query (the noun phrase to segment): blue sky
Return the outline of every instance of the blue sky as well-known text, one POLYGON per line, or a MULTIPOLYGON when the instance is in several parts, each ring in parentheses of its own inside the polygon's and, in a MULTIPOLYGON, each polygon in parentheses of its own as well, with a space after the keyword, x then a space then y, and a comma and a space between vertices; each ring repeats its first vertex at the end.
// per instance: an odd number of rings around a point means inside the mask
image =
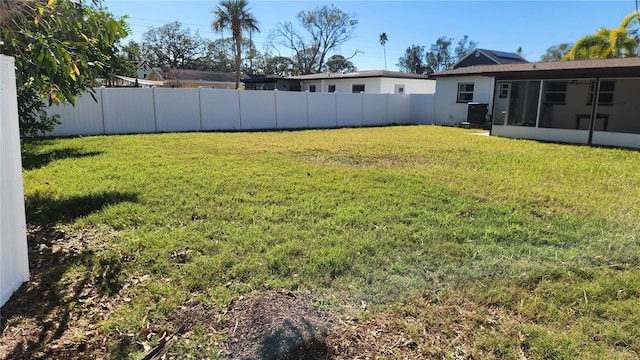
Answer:
MULTIPOLYGON (((514 1, 340 1, 298 1, 248 0, 253 15, 257 18, 261 32, 252 36, 257 48, 262 52, 270 34, 279 22, 296 22, 296 14, 302 10, 311 10, 319 6, 333 4, 343 11, 354 14, 359 22, 352 39, 342 47, 338 53, 350 54, 357 50, 363 52, 352 59, 359 70, 384 69, 383 49, 379 42, 379 33, 386 32, 389 39, 386 45, 388 70, 397 70, 396 63, 411 44, 429 46, 441 36, 453 37, 456 41, 466 35, 478 43, 479 48, 506 51, 513 51, 522 46, 524 58, 536 62, 549 46, 565 42, 573 42, 584 35, 591 34, 601 27, 616 27, 625 16, 635 9, 634 0, 584 1, 514 1)), ((219 1, 203 0, 180 1, 162 0, 103 0, 103 5, 116 16, 128 15, 133 32, 131 39, 140 41, 141 35, 151 27, 159 27, 170 22, 179 21, 194 32, 198 29, 201 36, 210 39, 217 39, 222 35, 211 30, 210 25, 213 18, 211 12, 217 5, 219 1)), ((283 56, 291 56, 290 51, 280 49, 283 56)))

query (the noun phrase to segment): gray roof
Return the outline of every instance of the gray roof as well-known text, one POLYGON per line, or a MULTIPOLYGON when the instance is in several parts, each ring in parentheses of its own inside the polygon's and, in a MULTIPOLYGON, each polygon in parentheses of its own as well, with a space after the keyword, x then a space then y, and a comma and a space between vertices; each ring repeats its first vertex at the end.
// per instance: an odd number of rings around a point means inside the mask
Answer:
POLYGON ((294 76, 290 79, 307 80, 335 79, 348 78, 368 78, 375 77, 398 78, 424 79, 428 79, 428 76, 420 74, 407 73, 383 70, 370 70, 366 71, 358 71, 342 73, 322 73, 294 76))
POLYGON ((475 51, 479 51, 497 64, 509 64, 524 63, 528 63, 528 61, 520 56, 520 55, 516 53, 500 51, 484 49, 475 49, 469 54, 465 58, 475 53, 475 51))
MULTIPOLYGON (((165 80, 185 81, 220 82, 235 82, 236 73, 220 72, 216 72, 196 70, 181 69, 159 68, 157 67, 152 69, 165 80)), ((248 78, 247 74, 241 74, 240 79, 248 78)))
POLYGON ((589 75, 589 74, 605 76, 609 74, 640 74, 640 57, 629 57, 625 58, 565 61, 553 62, 523 63, 492 65, 483 65, 464 67, 449 70, 429 75, 433 77, 474 75, 497 76, 506 75, 533 76, 556 75, 565 73, 569 75, 576 74, 589 75))

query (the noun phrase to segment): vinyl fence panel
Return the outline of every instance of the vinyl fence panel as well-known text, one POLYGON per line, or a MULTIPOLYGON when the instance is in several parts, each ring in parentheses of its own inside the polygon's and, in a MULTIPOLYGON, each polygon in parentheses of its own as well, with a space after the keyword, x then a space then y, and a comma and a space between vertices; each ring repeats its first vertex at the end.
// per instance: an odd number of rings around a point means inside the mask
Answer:
POLYGON ((363 94, 363 126, 382 126, 388 124, 387 116, 388 94, 363 94))
POLYGON ((411 117, 412 113, 411 108, 411 97, 416 95, 402 94, 397 94, 389 97, 388 106, 388 114, 389 112, 388 123, 391 124, 409 124, 413 123, 411 117))
POLYGON ((239 91, 233 90, 205 88, 200 88, 200 100, 202 123, 202 130, 208 131, 215 130, 241 130, 241 124, 239 98, 239 91))
POLYGON ((277 91, 275 94, 276 98, 277 120, 277 128, 282 129, 308 128, 307 107, 307 94, 298 92, 277 91))
POLYGON ((178 88, 156 88, 154 92, 154 98, 156 122, 158 132, 176 132, 197 131, 201 130, 199 88, 193 88, 184 89, 178 88))
POLYGON ((431 123, 433 119, 434 96, 429 94, 372 94, 291 92, 283 91, 241 91, 225 89, 197 88, 95 88, 97 102, 88 94, 77 97, 76 107, 65 105, 49 108, 49 114, 59 114, 62 124, 58 125, 50 135, 57 136, 192 131, 213 131, 312 128, 325 128, 369 126, 380 126, 395 124, 431 123))
POLYGON ((267 129, 276 129, 276 117, 275 92, 271 91, 240 91, 240 106, 242 126, 242 130, 267 129))
POLYGON ((103 109, 105 128, 105 134, 150 133, 157 131, 155 120, 154 92, 156 88, 103 88, 103 109))
POLYGON ((333 128, 337 127, 336 112, 336 94, 332 93, 306 93, 308 101, 308 122, 310 128, 333 128))
POLYGON ((434 118, 435 96, 434 94, 413 94, 411 100, 411 118, 414 123, 423 124, 433 124, 434 118))
POLYGON ((75 106, 70 104, 63 103, 50 107, 47 113, 50 115, 59 115, 63 121, 49 134, 55 136, 92 135, 105 134, 104 121, 102 109, 102 88, 96 88, 94 94, 95 100, 90 94, 86 94, 76 97, 75 106))
POLYGON ((22 283, 29 280, 28 256, 25 213, 23 190, 21 158, 18 121, 18 111, 14 59, 0 54, 0 197, 0 307, 6 303, 14 291, 18 289, 22 283))
POLYGON ((363 119, 362 102, 363 94, 356 94, 350 93, 342 94, 342 93, 336 96, 337 127, 355 127, 363 125, 363 119))

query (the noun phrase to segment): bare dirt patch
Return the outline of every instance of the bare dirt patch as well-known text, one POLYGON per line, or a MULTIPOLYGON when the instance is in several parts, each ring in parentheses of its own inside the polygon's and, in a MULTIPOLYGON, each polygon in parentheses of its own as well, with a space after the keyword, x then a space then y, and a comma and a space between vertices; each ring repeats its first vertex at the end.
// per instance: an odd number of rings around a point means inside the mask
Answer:
MULTIPOLYGON (((364 313, 366 319, 353 318, 341 320, 317 309, 310 294, 296 295, 288 293, 270 293, 239 300, 230 305, 224 323, 228 336, 224 346, 224 352, 229 359, 370 359, 378 358, 403 359, 469 359, 501 356, 491 351, 504 351, 509 349, 479 349, 479 342, 486 335, 507 334, 518 338, 518 323, 503 310, 487 307, 462 298, 448 300, 444 302, 418 299, 380 311, 374 314, 364 313)), ((512 353, 521 354, 521 348, 515 348, 512 353)))
POLYGON ((314 306, 310 293, 298 294, 288 293, 264 293, 252 298, 242 299, 233 302, 228 308, 224 325, 228 332, 228 338, 224 345, 226 358, 233 359, 325 359, 330 357, 330 351, 325 342, 328 330, 334 326, 334 319, 314 306))

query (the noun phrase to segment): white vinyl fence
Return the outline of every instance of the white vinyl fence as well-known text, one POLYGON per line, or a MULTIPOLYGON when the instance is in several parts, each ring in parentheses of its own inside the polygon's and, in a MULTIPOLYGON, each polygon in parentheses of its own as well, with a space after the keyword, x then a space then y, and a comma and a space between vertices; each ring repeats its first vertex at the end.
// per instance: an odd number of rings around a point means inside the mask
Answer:
POLYGON ((21 160, 18 120, 18 114, 14 62, 14 58, 0 55, 0 199, 0 306, 4 305, 10 297, 12 293, 20 287, 22 283, 29 280, 28 255, 26 236, 25 207, 24 203, 21 160))
POLYGON ((198 131, 293 129, 380 126, 395 124, 431 124, 433 119, 434 94, 362 94, 340 93, 307 93, 280 91, 252 91, 205 88, 95 88, 95 101, 89 93, 77 98, 75 106, 63 105, 51 107, 48 114, 59 114, 61 122, 49 135, 54 136, 198 131))

